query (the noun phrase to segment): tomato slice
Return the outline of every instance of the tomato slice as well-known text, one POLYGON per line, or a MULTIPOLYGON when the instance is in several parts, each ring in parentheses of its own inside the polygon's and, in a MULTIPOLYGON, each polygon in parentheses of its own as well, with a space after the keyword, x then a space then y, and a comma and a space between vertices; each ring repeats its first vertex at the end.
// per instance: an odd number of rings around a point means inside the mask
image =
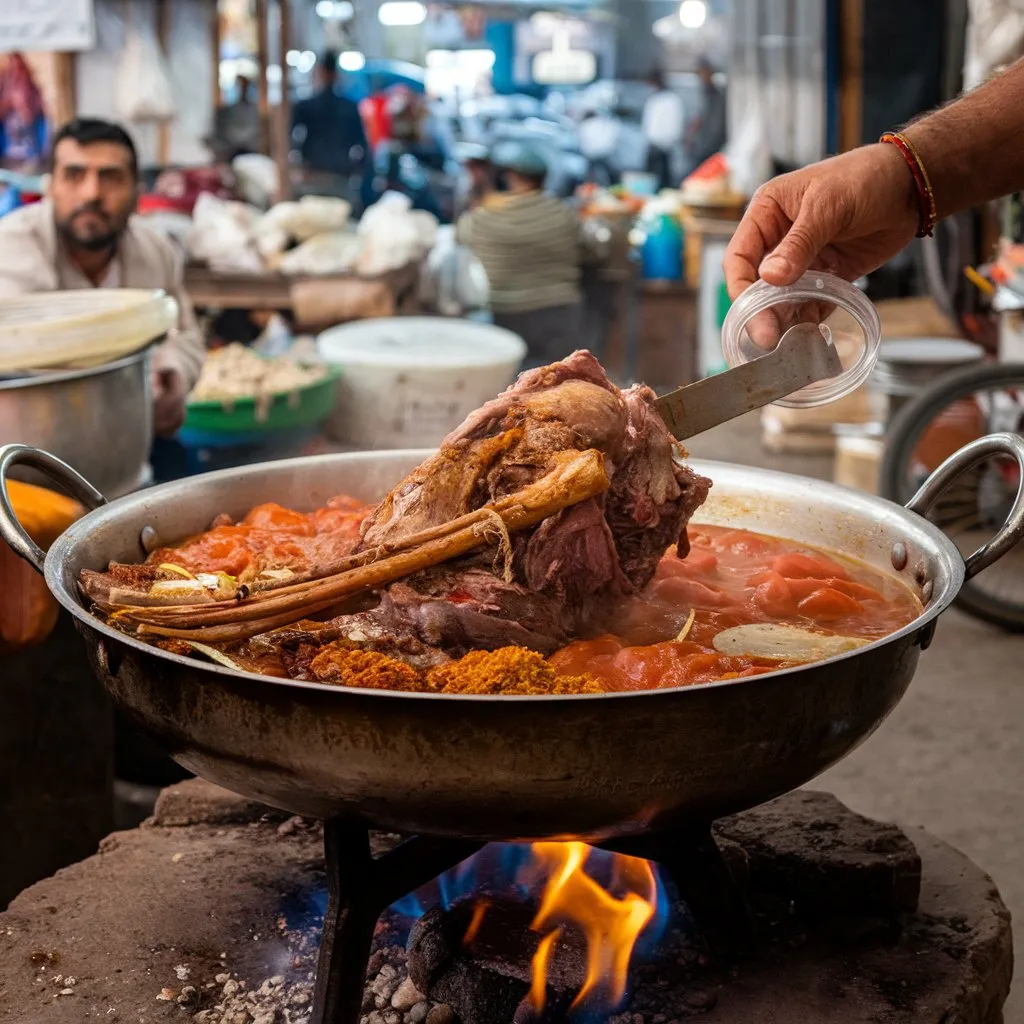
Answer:
POLYGON ((812 556, 797 552, 789 552, 777 556, 772 562, 772 568, 783 576, 789 578, 808 578, 823 579, 834 578, 844 580, 848 578, 848 573, 837 563, 820 555, 812 556))
POLYGON ((829 622, 864 612, 863 606, 857 600, 833 588, 823 587, 798 603, 798 612, 819 622, 829 622))
POLYGON ((753 604, 770 616, 784 617, 793 615, 796 611, 797 600, 788 581, 778 573, 773 572, 761 575, 767 577, 755 587, 752 598, 753 604))

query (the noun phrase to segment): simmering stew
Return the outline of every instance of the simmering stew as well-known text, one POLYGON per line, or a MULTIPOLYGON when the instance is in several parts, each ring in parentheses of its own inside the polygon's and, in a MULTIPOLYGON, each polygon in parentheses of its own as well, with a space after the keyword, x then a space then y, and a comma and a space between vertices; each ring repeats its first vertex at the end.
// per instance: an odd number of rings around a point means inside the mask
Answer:
POLYGON ((614 634, 569 644, 550 659, 560 672, 595 676, 608 691, 659 688, 750 676, 820 659, 888 635, 912 621, 921 611, 916 598, 900 581, 850 559, 751 531, 693 524, 689 530, 691 550, 682 560, 671 550, 660 562, 654 580, 642 594, 623 604, 614 634), (742 630, 736 627, 769 625, 787 628, 742 630))
MULTIPOLYGON (((319 616, 239 642, 192 643, 165 637, 151 637, 162 649, 212 659, 228 666, 284 677, 362 687, 448 693, 557 694, 656 689, 753 676, 843 653, 890 634, 913 620, 921 612, 917 600, 899 580, 842 556, 745 530, 690 524, 688 553, 681 559, 673 546, 659 562, 653 579, 641 593, 620 601, 608 619, 612 630, 544 653, 504 642, 452 658, 400 633, 378 636, 340 607, 328 608, 319 616)), ((116 568, 122 585, 148 589, 153 601, 177 600, 181 591, 207 592, 207 600, 229 600, 240 589, 287 583, 350 551, 371 508, 344 496, 308 514, 270 504, 259 506, 237 523, 225 518, 202 535, 152 553, 144 566, 116 568)), ((466 599, 461 589, 450 589, 441 600, 457 605, 466 599)), ((116 614, 110 620, 125 628, 116 614)))

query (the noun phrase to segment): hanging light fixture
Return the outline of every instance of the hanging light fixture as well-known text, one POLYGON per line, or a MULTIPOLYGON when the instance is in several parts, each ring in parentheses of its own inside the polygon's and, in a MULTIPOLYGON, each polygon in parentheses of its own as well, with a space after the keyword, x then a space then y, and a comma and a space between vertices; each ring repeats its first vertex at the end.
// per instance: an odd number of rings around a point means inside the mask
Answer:
POLYGON ((707 17, 707 6, 705 0, 682 0, 679 9, 679 19, 684 28, 697 29, 703 26, 707 17))
POLYGON ((417 0, 388 0, 382 3, 378 11, 378 19, 383 26, 390 27, 408 27, 420 25, 425 21, 427 12, 425 6, 417 0))

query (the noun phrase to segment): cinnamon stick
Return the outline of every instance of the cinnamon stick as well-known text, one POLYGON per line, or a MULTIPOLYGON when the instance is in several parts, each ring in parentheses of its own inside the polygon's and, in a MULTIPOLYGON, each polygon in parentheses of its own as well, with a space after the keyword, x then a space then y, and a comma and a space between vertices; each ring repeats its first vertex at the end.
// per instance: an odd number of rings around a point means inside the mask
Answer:
POLYGON ((240 641, 322 611, 359 592, 374 589, 465 554, 485 544, 498 515, 509 532, 526 529, 565 508, 602 493, 610 485, 602 454, 594 449, 583 452, 562 452, 554 457, 551 471, 524 489, 459 519, 470 523, 446 533, 458 520, 421 532, 433 534, 433 538, 412 547, 325 578, 261 593, 246 601, 162 608, 125 607, 119 616, 139 624, 139 633, 212 643, 240 641))

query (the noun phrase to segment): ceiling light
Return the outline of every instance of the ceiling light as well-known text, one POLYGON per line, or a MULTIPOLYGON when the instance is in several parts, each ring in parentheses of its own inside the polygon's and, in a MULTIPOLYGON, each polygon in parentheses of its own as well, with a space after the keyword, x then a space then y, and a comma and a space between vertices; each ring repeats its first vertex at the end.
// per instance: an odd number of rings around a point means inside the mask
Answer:
POLYGON ((659 38, 669 38, 676 32, 679 26, 677 18, 670 15, 657 19, 652 26, 652 31, 655 36, 659 38))
POLYGON ((358 51, 347 51, 340 54, 338 62, 341 69, 348 72, 357 72, 364 68, 366 61, 364 54, 358 51))
POLYGON ((295 67, 299 65, 301 58, 300 52, 296 50, 289 50, 286 55, 286 61, 289 66, 295 67))
POLYGON ((679 19, 684 28, 697 29, 704 25, 707 15, 707 8, 705 0, 682 0, 679 10, 679 19))
POLYGON ((417 0, 388 0, 379 6, 378 15, 379 22, 386 27, 408 27, 420 25, 425 21, 427 12, 425 6, 417 0))
POLYGON ((320 18, 327 19, 333 17, 334 9, 334 5, 333 0, 319 0, 315 8, 316 13, 320 18))

